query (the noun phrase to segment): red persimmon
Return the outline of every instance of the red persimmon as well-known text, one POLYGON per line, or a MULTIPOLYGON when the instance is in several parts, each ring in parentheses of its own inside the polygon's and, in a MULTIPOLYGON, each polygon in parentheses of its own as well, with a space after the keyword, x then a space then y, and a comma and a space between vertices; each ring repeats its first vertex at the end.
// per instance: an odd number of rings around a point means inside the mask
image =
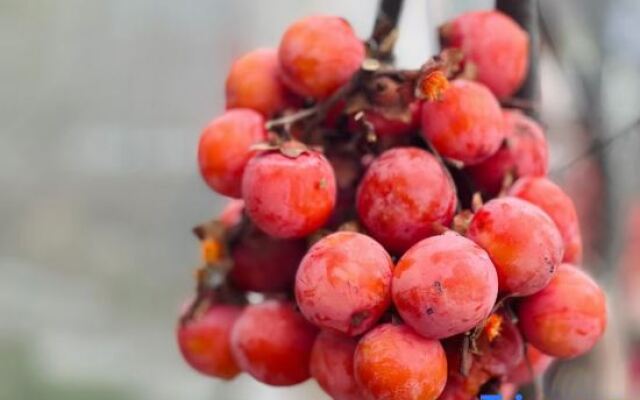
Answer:
POLYGON ((312 246, 300 264, 296 277, 295 292, 297 302, 304 316, 311 322, 320 327, 334 330, 351 336, 360 334, 370 329, 386 310, 390 303, 391 280, 393 265, 391 258, 382 246, 368 236, 359 233, 343 231, 334 233, 322 239, 312 246))

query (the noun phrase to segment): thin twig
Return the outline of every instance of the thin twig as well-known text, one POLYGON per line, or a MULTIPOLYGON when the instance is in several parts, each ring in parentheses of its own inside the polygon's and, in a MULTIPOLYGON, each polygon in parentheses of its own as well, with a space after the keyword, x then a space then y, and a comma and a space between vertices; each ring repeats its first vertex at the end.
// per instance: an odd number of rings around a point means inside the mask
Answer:
POLYGON ((640 118, 628 125, 616 134, 602 138, 595 138, 589 147, 581 153, 562 166, 553 170, 550 174, 557 177, 578 162, 591 155, 605 149, 617 140, 626 136, 636 131, 637 128, 640 128, 640 118))

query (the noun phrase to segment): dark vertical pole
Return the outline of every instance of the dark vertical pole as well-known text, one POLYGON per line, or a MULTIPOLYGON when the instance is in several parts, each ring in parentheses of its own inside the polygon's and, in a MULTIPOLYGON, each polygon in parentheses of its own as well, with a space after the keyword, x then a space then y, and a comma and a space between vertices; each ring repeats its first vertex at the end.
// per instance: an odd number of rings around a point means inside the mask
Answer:
POLYGON ((496 9, 501 11, 510 16, 529 34, 529 69, 525 80, 522 86, 514 96, 515 99, 520 101, 524 104, 529 104, 532 106, 526 108, 526 113, 534 118, 539 119, 539 111, 541 98, 539 68, 540 39, 539 12, 537 0, 496 0, 496 9))
POLYGON ((371 56, 383 61, 392 61, 393 57, 392 53, 397 35, 397 28, 404 0, 380 0, 378 6, 376 17, 370 39, 367 42, 371 56))

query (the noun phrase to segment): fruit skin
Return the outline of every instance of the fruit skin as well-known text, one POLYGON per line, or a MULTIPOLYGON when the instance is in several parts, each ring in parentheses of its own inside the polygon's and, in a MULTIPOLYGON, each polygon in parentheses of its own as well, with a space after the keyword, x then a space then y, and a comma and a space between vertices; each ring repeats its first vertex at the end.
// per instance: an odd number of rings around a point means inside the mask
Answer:
POLYGON ((298 306, 307 320, 320 327, 337 331, 352 336, 358 335, 370 329, 388 308, 391 298, 391 283, 393 263, 390 257, 383 247, 370 237, 359 233, 343 231, 334 233, 322 239, 312 246, 300 264, 296 277, 295 294, 298 306))
POLYGON ((342 18, 331 16, 318 15, 304 18, 297 21, 288 27, 281 40, 279 48, 279 58, 283 81, 293 91, 302 96, 314 98, 320 100, 327 97, 350 80, 351 76, 358 70, 365 56, 365 49, 363 44, 356 36, 348 22, 342 18))
POLYGON ((356 379, 366 399, 385 400, 433 400, 437 398, 444 388, 447 378, 447 361, 445 353, 440 342, 423 338, 406 325, 383 324, 368 333, 362 338, 357 347, 354 358, 354 367, 356 379))
POLYGON ((336 179, 332 167, 323 155, 315 151, 307 150, 294 159, 277 151, 265 152, 254 157, 247 165, 242 184, 243 195, 247 213, 253 222, 262 230, 272 236, 282 238, 298 238, 306 236, 324 225, 332 214, 336 200, 336 179))
POLYGON ((238 289, 259 292, 278 292, 285 291, 292 287, 298 266, 307 251, 306 241, 293 239, 280 239, 269 236, 255 227, 250 227, 240 238, 237 243, 232 246, 231 253, 234 264, 229 273, 229 278, 238 289))
POLYGON ((451 223, 457 202, 454 186, 443 168, 433 156, 424 150, 413 147, 402 147, 389 150, 372 162, 360 183, 356 198, 356 208, 361 221, 373 237, 392 252, 402 253, 417 242, 438 232, 438 225, 447 226, 451 223))
POLYGON ((444 346, 447 356, 449 374, 446 386, 439 400, 472 400, 477 398, 482 386, 494 378, 501 378, 522 361, 523 349, 523 339, 516 326, 506 317, 502 316, 500 328, 497 336, 490 340, 485 331, 479 337, 476 342, 478 353, 470 353, 471 361, 469 370, 466 376, 461 373, 463 336, 457 336, 444 341, 444 346))
POLYGON ((190 366, 205 375, 230 380, 241 372, 232 354, 230 340, 232 328, 240 315, 242 311, 241 307, 230 305, 218 304, 209 307, 204 313, 198 314, 192 319, 183 324, 179 324, 176 331, 178 345, 183 356, 190 366))
POLYGON ((226 105, 227 109, 236 108, 248 108, 257 111, 267 118, 281 111, 294 102, 293 96, 289 93, 281 81, 277 51, 274 49, 260 48, 245 54, 236 60, 232 65, 226 80, 225 90, 226 96, 226 105))
POLYGON ((543 374, 546 370, 553 362, 554 358, 543 353, 531 345, 527 345, 526 356, 515 368, 511 369, 505 379, 505 381, 519 385, 527 384, 533 381, 537 377, 543 374), (531 366, 532 371, 529 370, 529 366, 527 364, 527 358, 531 366))
POLYGON ((498 289, 498 281, 496 271, 487 253, 472 241, 456 234, 447 234, 428 238, 419 242, 407 251, 398 262, 394 271, 392 286, 393 302, 405 322, 425 338, 440 339, 464 332, 475 326, 489 315, 497 297, 498 289))
POLYGON ((444 91, 440 100, 423 102, 422 111, 422 134, 426 140, 430 141, 435 148, 443 157, 457 160, 466 165, 473 165, 482 162, 498 151, 505 137, 505 126, 499 103, 490 91, 484 86, 478 83, 461 79, 451 81, 450 87, 444 91))
POLYGON ((464 53, 465 61, 473 63, 477 74, 477 80, 485 84, 498 98, 506 98, 513 94, 522 84, 527 73, 528 65, 529 38, 526 32, 514 21, 506 15, 498 11, 477 11, 463 14, 443 26, 440 30, 441 40, 445 46, 459 48, 464 53))
POLYGON ((515 182, 508 192, 509 195, 517 197, 529 202, 539 207, 549 215, 558 228, 562 236, 564 244, 564 254, 563 261, 569 263, 577 263, 581 261, 582 257, 583 248, 578 217, 574 203, 568 195, 557 185, 547 178, 543 177, 534 178, 531 177, 527 178, 522 178, 515 182))
POLYGON ((322 331, 317 337, 312 350, 310 364, 311 377, 315 378, 324 391, 336 400, 362 400, 363 398, 354 376, 354 355, 357 343, 356 339, 329 331, 322 331))
MULTIPOLYGON (((400 119, 394 119, 386 117, 383 114, 372 109, 364 111, 364 117, 367 122, 371 124, 376 135, 380 137, 404 135, 412 133, 420 127, 421 113, 421 102, 415 101, 408 105, 409 114, 409 121, 404 121, 400 119)), ((349 130, 355 132, 359 129, 358 124, 354 118, 349 118, 349 130)))
POLYGON ((317 332, 300 314, 295 311, 293 305, 284 301, 268 300, 260 304, 247 306, 233 328, 231 335, 231 344, 232 352, 242 370, 247 372, 261 382, 276 386, 289 386, 305 381, 310 377, 309 366, 311 351, 317 332))
POLYGON ((244 209, 244 201, 239 199, 231 199, 225 206, 218 217, 218 219, 222 224, 225 229, 230 229, 237 225, 241 220, 244 209))
POLYGON ((475 214, 468 228, 467 236, 487 251, 498 273, 499 291, 516 296, 526 296, 541 290, 549 283, 562 259, 563 253, 563 244, 561 236, 553 221, 539 208, 529 203, 514 197, 505 197, 492 200, 482 206, 475 214))
POLYGON ((251 146, 267 139, 267 133, 264 127, 264 119, 258 112, 248 109, 234 109, 227 111, 221 116, 211 121, 203 131, 200 138, 198 149, 198 161, 201 174, 207 185, 217 192, 226 196, 237 198, 241 197, 241 183, 245 166, 256 152, 251 150, 251 146))
POLYGON ((545 176, 548 171, 548 146, 542 129, 536 122, 519 111, 505 110, 503 114, 506 128, 506 140, 496 153, 484 161, 467 169, 477 189, 492 197, 499 193, 502 187, 505 176, 509 173, 513 173, 515 178, 533 176, 545 176))
MULTIPOLYGON (((229 273, 228 277, 235 287, 241 290, 260 292, 279 292, 287 290, 292 287, 298 266, 305 254, 307 249, 306 240, 277 239, 266 234, 252 224, 248 224, 230 244, 230 252, 233 262, 233 266, 229 273)), ((227 205, 218 218, 226 229, 236 228, 241 221, 245 201, 239 200, 232 200, 227 205)))
POLYGON ((601 289, 590 276, 575 266, 568 264, 563 264, 559 267, 558 272, 546 288, 535 294, 522 300, 519 310, 520 329, 527 340, 540 351, 548 355, 561 358, 572 358, 588 352, 603 335, 606 325, 607 316, 605 295, 601 289))

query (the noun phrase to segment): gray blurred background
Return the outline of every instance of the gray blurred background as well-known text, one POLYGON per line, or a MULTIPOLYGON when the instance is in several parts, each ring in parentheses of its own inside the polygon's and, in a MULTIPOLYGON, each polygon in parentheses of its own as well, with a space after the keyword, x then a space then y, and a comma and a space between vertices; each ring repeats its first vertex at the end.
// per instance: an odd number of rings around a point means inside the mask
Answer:
MULTIPOLYGON (((180 305, 192 290, 191 270, 198 263, 198 248, 189 228, 217 213, 226 201, 203 185, 196 169, 196 146, 201 127, 224 109, 223 84, 232 59, 258 46, 276 46, 285 27, 297 18, 313 13, 338 14, 348 19, 362 38, 368 36, 376 9, 374 0, 180 1, 132 0, 0 0, 0 319, 0 399, 15 400, 131 399, 158 400, 324 398, 313 382, 291 389, 267 389, 244 376, 226 385, 193 373, 181 360, 174 341, 174 323, 180 305)), ((599 141, 620 132, 640 115, 640 5, 637 0, 542 2, 557 55, 546 49, 542 64, 544 118, 552 143, 552 167, 556 170, 587 148, 595 136, 599 141)), ((625 246, 624 229, 628 207, 639 199, 640 142, 636 131, 553 176, 582 200, 590 195, 597 200, 586 202, 582 215, 596 222, 590 266, 612 295, 614 321, 596 367, 588 360, 580 363, 579 383, 592 372, 616 370, 593 390, 619 400, 629 392, 625 357, 632 329, 617 304, 626 302, 617 282, 617 256, 625 246)), ((463 10, 492 7, 493 1, 406 0, 397 52, 400 66, 417 67, 437 50, 433 28, 463 10)))

